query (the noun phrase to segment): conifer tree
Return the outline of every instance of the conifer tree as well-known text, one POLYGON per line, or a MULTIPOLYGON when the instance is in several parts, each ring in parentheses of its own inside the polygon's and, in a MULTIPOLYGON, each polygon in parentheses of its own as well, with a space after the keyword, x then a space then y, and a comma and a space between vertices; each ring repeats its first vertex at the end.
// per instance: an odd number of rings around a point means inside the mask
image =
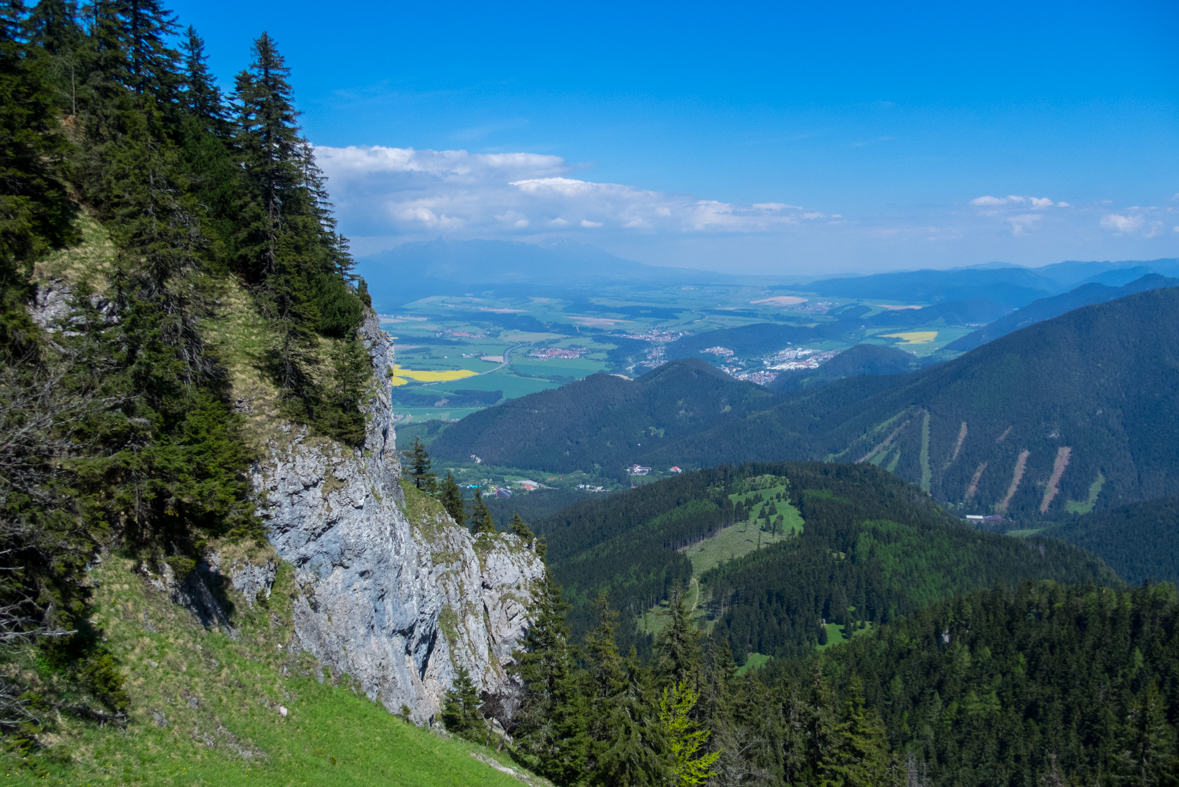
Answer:
POLYGON ((531 543, 535 537, 534 534, 523 519, 518 512, 513 512, 513 516, 509 523, 509 529, 511 533, 521 538, 527 543, 531 543))
POLYGON ((25 42, 22 29, 25 19, 24 4, 19 0, 4 0, 0 5, 0 140, 0 233, 0 286, 11 287, 26 277, 33 259, 48 248, 60 247, 73 237, 74 208, 58 174, 67 147, 66 139, 57 132, 57 123, 52 114, 52 94, 25 42))
POLYGON ((416 488, 432 495, 436 490, 437 482, 435 473, 431 470, 431 460, 424 444, 416 435, 411 441, 406 457, 410 462, 409 474, 416 488))
POLYGON ((653 785, 661 783, 667 774, 661 755, 662 745, 659 726, 649 696, 649 690, 643 673, 634 654, 625 660, 618 652, 615 635, 618 613, 610 608, 604 592, 594 604, 598 624, 585 640, 589 668, 588 695, 592 710, 588 730, 590 742, 586 781, 592 785, 653 785))
POLYGON ((447 731, 474 741, 481 741, 487 728, 480 710, 480 697, 465 666, 458 666, 452 686, 443 696, 442 720, 447 731))
POLYGON ((452 473, 448 471, 446 478, 442 481, 440 491, 440 500, 447 512, 459 527, 466 527, 466 514, 464 500, 460 489, 452 473))
POLYGON ((495 533, 495 527, 488 508, 482 497, 481 491, 476 489, 470 517, 470 530, 473 534, 478 535, 484 533, 495 533))
POLYGON ((160 102, 172 103, 177 98, 179 53, 167 45, 167 41, 175 34, 177 26, 174 15, 165 9, 160 0, 118 0, 127 31, 127 76, 125 84, 135 93, 154 92, 160 102))
POLYGON ((860 679, 853 675, 845 702, 832 732, 829 751, 824 752, 819 764, 818 772, 821 783, 854 787, 887 787, 901 784, 902 776, 890 750, 883 723, 875 712, 865 708, 860 679))
POLYGON ((694 691, 699 687, 701 661, 700 636, 693 624, 682 585, 677 580, 673 585, 666 614, 670 619, 658 636, 656 644, 657 659, 655 668, 661 687, 667 687, 681 684, 694 691))
POLYGON ((589 742, 586 731, 588 710, 581 689, 573 651, 568 641, 569 633, 564 618, 569 605, 562 600, 560 588, 547 570, 533 590, 532 621, 522 640, 514 671, 523 684, 514 734, 521 752, 535 760, 534 770, 560 786, 577 784, 584 774, 589 742))
POLYGON ((692 716, 699 694, 682 681, 663 688, 659 705, 659 722, 667 742, 669 783, 675 787, 691 787, 702 784, 716 775, 715 765, 722 753, 702 751, 708 742, 710 731, 701 728, 692 716))
POLYGON ((221 138, 228 138, 231 130, 228 114, 220 89, 208 70, 204 41, 190 25, 184 32, 182 42, 184 64, 182 92, 180 98, 182 105, 189 115, 197 119, 202 129, 221 138))
POLYGON ((1117 741, 1116 770, 1111 779, 1112 783, 1120 785, 1142 785, 1150 787, 1174 787, 1179 784, 1179 753, 1176 730, 1167 720, 1163 699, 1156 683, 1152 681, 1142 693, 1132 701, 1117 741))
MULTIPOLYGON (((268 34, 264 33, 253 44, 254 59, 250 67, 237 75, 234 101, 238 114, 236 144, 251 191, 242 205, 239 257, 240 270, 249 282, 260 285, 279 274, 283 220, 305 205, 304 195, 299 193, 302 184, 299 157, 302 148, 289 78, 289 70, 268 34)), ((293 304, 278 304, 277 309, 290 309, 293 304)))
POLYGON ((46 62, 46 78, 54 86, 57 106, 71 117, 77 114, 77 99, 79 84, 82 79, 80 52, 83 42, 83 33, 78 21, 76 2, 72 0, 39 0, 31 11, 27 24, 29 43, 39 51, 46 62))

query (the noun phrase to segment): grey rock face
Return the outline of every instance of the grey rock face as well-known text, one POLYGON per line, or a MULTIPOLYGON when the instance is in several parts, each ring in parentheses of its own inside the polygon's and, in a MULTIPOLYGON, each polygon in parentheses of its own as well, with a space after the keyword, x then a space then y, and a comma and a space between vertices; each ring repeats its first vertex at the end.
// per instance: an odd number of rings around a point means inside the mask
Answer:
MULTIPOLYGON (((363 451, 307 436, 306 430, 292 428, 268 445, 268 456, 253 468, 252 480, 271 543, 280 557, 294 565, 299 592, 294 613, 296 642, 334 670, 352 675, 369 695, 394 712, 407 705, 419 723, 433 719, 459 665, 467 667, 477 687, 493 695, 513 694, 513 683, 505 669, 526 626, 526 608, 532 583, 543 575, 543 563, 513 535, 483 535, 478 540, 439 511, 417 511, 411 524, 402 490, 387 381, 393 360, 391 341, 371 314, 360 331, 375 365, 375 382, 366 410, 368 425, 363 451)), ((255 594, 268 591, 274 573, 229 566, 232 583, 255 594)))

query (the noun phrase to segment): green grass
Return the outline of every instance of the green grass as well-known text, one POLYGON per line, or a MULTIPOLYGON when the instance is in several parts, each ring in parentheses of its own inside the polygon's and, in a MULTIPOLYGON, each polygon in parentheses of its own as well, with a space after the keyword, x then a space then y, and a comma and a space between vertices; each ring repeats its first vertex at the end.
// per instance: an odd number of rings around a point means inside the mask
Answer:
POLYGON ((1039 528, 1030 528, 1008 531, 1005 535, 1016 537, 1027 537, 1035 535, 1045 530, 1044 526, 1039 528))
POLYGON ((862 636, 871 632, 873 627, 872 623, 866 623, 864 627, 853 631, 851 638, 846 635, 845 627, 835 623, 827 623, 825 627, 827 631, 828 640, 826 644, 817 645, 816 649, 820 651, 843 644, 853 638, 862 636))
POLYGON ((1088 495, 1086 501, 1069 501, 1066 506, 1066 512, 1076 514, 1087 514, 1092 511, 1095 505, 1105 481, 1104 475, 1099 471, 1097 478, 1090 487, 1088 491, 1088 495))
POLYGON ((929 493, 932 479, 929 457, 930 431, 930 423, 931 417, 929 411, 925 411, 923 419, 921 437, 921 446, 919 454, 920 471, 921 471, 920 487, 924 492, 929 493))
MULTIPOLYGON (((759 549, 787 539, 793 534, 795 527, 794 519, 797 518, 797 529, 801 530, 801 518, 792 506, 787 520, 785 532, 777 534, 762 531, 759 526, 748 521, 733 525, 720 531, 716 536, 688 547, 686 554, 693 563, 693 576, 697 577, 725 561, 741 557, 759 549)), ((779 511, 783 511, 784 504, 779 504, 779 511)))
POLYGON ((747 658, 746 662, 737 670, 737 675, 742 676, 751 670, 756 670, 764 668, 770 661, 772 657, 768 655, 757 653, 750 653, 747 658))
POLYGON ((54 744, 47 754, 27 763, 7 754, 2 767, 10 783, 77 785, 322 785, 328 787, 351 785, 518 785, 522 782, 474 757, 511 762, 491 749, 436 734, 403 721, 357 691, 348 675, 324 678, 314 658, 292 650, 291 600, 297 592, 291 568, 284 563, 267 608, 233 598, 238 636, 202 628, 189 612, 172 604, 162 592, 152 590, 131 560, 110 555, 93 574, 97 584, 95 621, 121 665, 132 704, 127 728, 99 727, 63 715, 47 739, 54 744))
MULTIPOLYGON (((667 625, 670 617, 667 602, 663 602, 640 616, 637 621, 637 628, 641 631, 657 637, 667 625)), ((686 591, 685 601, 692 614, 693 621, 698 629, 705 625, 705 612, 702 605, 707 601, 707 594, 700 583, 693 579, 686 591)))

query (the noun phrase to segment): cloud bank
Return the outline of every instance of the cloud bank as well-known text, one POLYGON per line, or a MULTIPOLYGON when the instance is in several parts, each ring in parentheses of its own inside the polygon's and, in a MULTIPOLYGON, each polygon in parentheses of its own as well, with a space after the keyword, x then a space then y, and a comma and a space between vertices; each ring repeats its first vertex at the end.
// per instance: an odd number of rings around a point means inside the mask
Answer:
POLYGON ((1114 208, 1108 201, 1085 201, 1075 204, 1049 196, 987 194, 948 204, 842 209, 837 213, 771 200, 742 204, 589 179, 562 157, 535 153, 492 153, 371 146, 315 147, 315 155, 328 180, 342 231, 352 239, 359 257, 411 240, 493 238, 538 241, 558 235, 580 239, 645 262, 731 270, 861 270, 884 267, 942 266, 995 260, 1039 264, 1066 258, 1172 256, 1173 250, 1158 245, 1159 237, 1177 238, 1179 228, 1169 231, 1179 217, 1179 194, 1170 206, 1114 208))
POLYGON ((315 147, 316 160, 327 175, 341 215, 365 234, 533 235, 558 231, 703 232, 757 232, 829 218, 824 213, 782 203, 761 203, 744 206, 686 195, 645 190, 622 184, 596 182, 568 177, 573 169, 560 157, 529 153, 475 154, 462 150, 437 151, 375 146, 315 147))

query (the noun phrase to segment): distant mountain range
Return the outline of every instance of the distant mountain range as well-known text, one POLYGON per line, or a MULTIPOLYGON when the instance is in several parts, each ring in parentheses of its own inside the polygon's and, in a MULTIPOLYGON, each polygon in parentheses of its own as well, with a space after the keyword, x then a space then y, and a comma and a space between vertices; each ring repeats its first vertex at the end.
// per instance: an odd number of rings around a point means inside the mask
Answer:
MULTIPOLYGON (((1154 289, 1179 286, 1179 279, 1169 278, 1153 273, 1148 273, 1122 286, 1110 286, 1096 282, 1087 283, 1063 294, 1035 301, 1009 314, 999 317, 992 323, 947 345, 944 349, 951 352, 965 352, 1014 331, 1084 306, 1106 302, 1138 292, 1154 289)), ((1128 271, 1139 272, 1144 268, 1135 267, 1100 274, 1097 278, 1104 277, 1114 281, 1128 271)))
POLYGON ((1160 259, 1155 261, 1093 262, 1069 261, 1036 268, 1009 266, 956 268, 947 270, 919 270, 820 280, 789 287, 828 296, 863 299, 877 299, 916 303, 989 299, 1010 308, 1019 308, 1039 299, 1058 294, 1089 282, 1119 286, 1151 273, 1167 276, 1179 276, 1179 259, 1160 259))
POLYGON ((700 284, 729 282, 732 278, 723 274, 687 269, 650 266, 617 257, 594 246, 564 242, 544 246, 533 244, 491 240, 454 241, 439 239, 431 242, 411 242, 359 260, 355 271, 366 280, 375 307, 382 312, 430 295, 455 295, 509 288, 513 294, 524 295, 624 283, 635 284, 700 284))
MULTIPOLYGON (((592 245, 558 241, 542 245, 498 240, 453 241, 441 238, 430 242, 409 242, 358 260, 356 272, 365 278, 377 309, 386 311, 429 295, 454 295, 510 289, 513 294, 553 293, 613 284, 658 285, 683 284, 730 284, 742 282, 743 277, 701 270, 652 266, 620 258, 592 245)), ((998 264, 946 270, 927 270, 825 279, 812 282, 774 285, 776 289, 811 292, 826 296, 889 300, 922 304, 988 301, 1011 310, 1090 282, 1117 287, 1151 273, 1179 277, 1179 259, 1162 259, 1150 261, 1096 262, 1064 262, 1037 268, 998 264)), ((960 320, 962 324, 989 322, 981 318, 960 320)))
POLYGON ((614 475, 632 462, 660 466, 707 467, 729 462, 816 459, 873 463, 915 483, 963 512, 1058 516, 1071 505, 1116 505, 1179 492, 1179 289, 1168 287, 1082 308, 1006 335, 953 361, 902 375, 853 377, 811 390, 770 397, 762 388, 729 380, 698 361, 678 361, 632 382, 608 383, 601 375, 477 413, 442 433, 433 446, 441 457, 463 461, 480 446, 494 462, 527 467, 601 469, 614 475))

